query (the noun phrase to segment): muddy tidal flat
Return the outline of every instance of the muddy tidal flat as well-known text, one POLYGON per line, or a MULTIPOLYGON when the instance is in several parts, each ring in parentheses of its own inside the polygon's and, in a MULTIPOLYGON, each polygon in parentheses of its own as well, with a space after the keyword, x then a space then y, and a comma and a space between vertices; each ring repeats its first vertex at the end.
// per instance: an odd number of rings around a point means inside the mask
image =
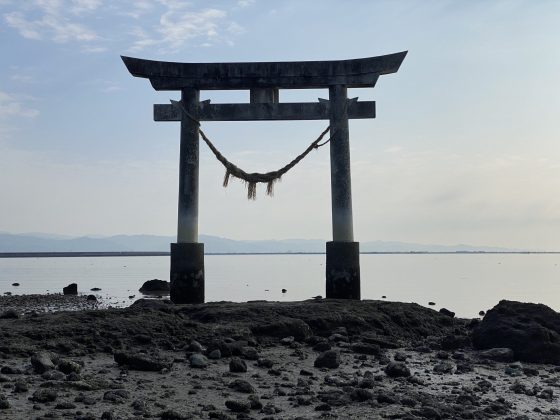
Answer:
POLYGON ((319 299, 300 302, 211 303, 198 305, 175 305, 165 300, 139 300, 127 309, 101 309, 81 296, 35 295, 31 297, 0 296, 0 418, 5 419, 277 419, 462 419, 522 419, 559 418, 560 350, 555 347, 555 335, 560 329, 559 314, 541 305, 519 308, 516 302, 501 302, 481 320, 460 319, 414 304, 379 301, 348 301, 319 299), (523 337, 510 332, 502 339, 499 333, 512 324, 536 337, 534 350, 523 347, 523 337), (514 314, 525 311, 524 320, 514 320, 514 314))

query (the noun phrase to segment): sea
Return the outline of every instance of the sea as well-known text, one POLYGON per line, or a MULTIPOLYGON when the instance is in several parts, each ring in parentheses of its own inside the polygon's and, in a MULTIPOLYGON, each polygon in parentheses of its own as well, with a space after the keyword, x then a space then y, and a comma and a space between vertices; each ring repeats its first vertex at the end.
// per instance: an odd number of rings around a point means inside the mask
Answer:
MULTIPOLYGON (((364 254, 360 255, 362 299, 381 299, 389 301, 412 302, 438 310, 444 307, 465 318, 479 317, 479 311, 487 311, 503 299, 546 304, 555 310, 560 311, 560 254, 459 254, 364 254)), ((125 257, 107 257, 0 258, 0 293, 27 294, 61 293, 63 286, 77 282, 80 294, 96 294, 107 306, 124 307, 144 296, 138 290, 144 281, 152 279, 169 280, 169 256, 147 256, 125 257), (91 288, 101 288, 92 293, 91 288)), ((205 255, 206 301, 223 301, 242 302, 254 300, 295 301, 325 295, 325 254, 281 254, 277 255, 205 255)))

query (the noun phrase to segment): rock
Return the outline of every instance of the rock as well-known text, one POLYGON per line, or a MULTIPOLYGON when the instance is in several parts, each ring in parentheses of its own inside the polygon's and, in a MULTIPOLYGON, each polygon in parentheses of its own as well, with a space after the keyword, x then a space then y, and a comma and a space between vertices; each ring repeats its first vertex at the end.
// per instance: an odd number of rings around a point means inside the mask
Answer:
POLYGON ((190 362, 190 366, 193 368, 203 369, 207 367, 208 363, 208 362, 207 358, 203 355, 199 353, 196 353, 191 355, 189 360, 190 362))
POLYGON ((479 310, 479 316, 483 316, 481 317, 485 316, 485 311, 481 310, 480 312, 479 310))
POLYGON ((15 382, 14 391, 14 392, 19 393, 25 393, 29 391, 29 389, 28 384, 24 381, 20 379, 15 382))
POLYGON ((149 280, 145 282, 139 290, 139 291, 143 293, 160 292, 170 292, 170 283, 167 281, 156 279, 152 279, 154 280, 149 280))
POLYGON ((187 350, 193 352, 198 353, 202 353, 204 352, 204 348, 198 341, 194 340, 192 340, 189 345, 187 350))
POLYGON ((131 370, 148 371, 160 371, 165 368, 170 369, 174 363, 172 359, 163 358, 156 355, 150 355, 142 353, 122 352, 116 352, 114 355, 115 362, 119 365, 127 365, 131 370))
POLYGON ((515 360, 537 363, 547 363, 560 365, 560 314, 542 304, 524 303, 512 301, 502 300, 492 309, 488 311, 478 327, 473 330, 473 344, 476 349, 503 348, 509 348, 513 350, 515 360))
POLYGON ((300 319, 294 318, 283 318, 278 321, 252 327, 251 329, 254 335, 263 335, 283 338, 293 336, 295 340, 304 341, 313 335, 311 329, 308 324, 300 319))
POLYGON ((508 348, 494 348, 479 352, 479 356, 484 359, 497 361, 498 362, 506 362, 506 363, 514 361, 514 353, 512 349, 508 348))
POLYGON ((253 394, 248 397, 249 405, 250 403, 250 408, 254 410, 259 410, 263 408, 263 404, 262 403, 257 395, 256 395, 253 394))
POLYGON ((45 372, 41 375, 42 379, 49 381, 60 381, 64 379, 65 377, 64 373, 61 372, 57 370, 50 370, 45 372))
POLYGON ((445 308, 441 308, 439 311, 439 313, 440 313, 451 318, 453 318, 455 317, 455 313, 445 308))
POLYGON ((435 302, 430 301, 429 303, 428 301, 428 305, 431 306, 435 306, 435 302))
POLYGON ((57 391, 53 389, 48 389, 42 388, 35 391, 32 397, 33 402, 41 403, 52 402, 56 400, 58 396, 57 391))
POLYGON ((185 420, 192 419, 193 417, 189 415, 184 415, 174 410, 167 410, 163 412, 159 416, 161 420, 185 420))
POLYGON ((381 352, 381 348, 380 346, 376 344, 366 343, 355 343, 351 345, 351 350, 356 353, 370 355, 379 355, 381 352))
POLYGON ((76 405, 70 402, 60 402, 62 403, 58 403, 55 407, 55 409, 64 409, 62 410, 69 409, 75 409, 76 407, 76 405))
POLYGON ((208 353, 208 358, 213 360, 220 359, 221 357, 221 352, 219 349, 215 349, 208 353))
POLYGON ((81 365, 73 361, 64 359, 59 361, 58 366, 57 365, 58 370, 66 374, 75 373, 80 373, 81 369, 81 365))
POLYGON ((20 283, 16 282, 11 284, 13 285, 12 286, 16 287, 20 286, 20 283))
POLYGON ((96 287, 92 288, 91 287, 90 291, 100 291, 103 289, 96 287))
POLYGON ((272 360, 265 358, 259 358, 257 361, 257 366, 260 367, 269 369, 272 368, 272 367, 274 363, 272 360))
POLYGON ((241 350, 241 355, 244 359, 249 360, 258 360, 259 356, 258 350, 253 347, 248 346, 244 346, 241 350))
POLYGON ((105 392, 103 398, 104 401, 109 401, 115 403, 124 403, 126 399, 130 399, 130 393, 127 391, 123 389, 117 389, 115 390, 110 390, 105 392))
POLYGON ((243 373, 247 372, 247 366, 246 362, 237 357, 233 357, 230 361, 229 366, 230 372, 237 373, 243 373))
POLYGON ((78 293, 78 285, 75 283, 73 283, 63 288, 63 294, 66 295, 77 295, 78 293))
POLYGON ((350 398, 354 401, 363 402, 363 401, 372 400, 373 398, 373 394, 369 391, 366 389, 361 388, 357 388, 352 390, 350 394, 350 398))
POLYGON ((442 374, 449 374, 453 373, 456 369, 455 365, 452 362, 448 361, 443 361, 435 365, 433 370, 435 373, 442 374))
POLYGON ((86 300, 89 301, 97 302, 98 298, 94 295, 91 294, 87 296, 86 300))
POLYGON ((233 390, 244 393, 253 394, 256 392, 255 388, 248 381, 241 379, 236 379, 229 384, 229 388, 233 389, 233 390))
POLYGON ((336 350, 327 350, 319 355, 314 362, 314 366, 317 368, 330 368, 328 369, 338 368, 341 362, 340 353, 336 350))
POLYGON ((287 291, 288 290, 283 288, 282 291, 282 293, 286 293, 287 291))
POLYGON ((393 359, 396 361, 401 362, 405 362, 408 357, 404 352, 398 351, 394 353, 393 359))
POLYGON ((225 404, 227 408, 234 412, 241 413, 250 411, 250 403, 245 401, 235 400, 226 400, 225 404))
POLYGON ((31 362, 33 369, 35 373, 41 374, 47 371, 55 368, 55 365, 53 361, 57 357, 53 353, 49 352, 40 352, 35 354, 31 358, 31 362))
POLYGON ((15 310, 13 309, 9 309, 0 314, 0 319, 16 319, 20 318, 20 314, 15 310))
POLYGON ((409 369, 404 362, 391 362, 386 366, 385 371, 386 375, 390 377, 407 377, 411 376, 411 373, 409 369))
POLYGON ((0 409, 8 409, 11 407, 10 404, 7 399, 5 395, 1 394, 0 395, 0 409))

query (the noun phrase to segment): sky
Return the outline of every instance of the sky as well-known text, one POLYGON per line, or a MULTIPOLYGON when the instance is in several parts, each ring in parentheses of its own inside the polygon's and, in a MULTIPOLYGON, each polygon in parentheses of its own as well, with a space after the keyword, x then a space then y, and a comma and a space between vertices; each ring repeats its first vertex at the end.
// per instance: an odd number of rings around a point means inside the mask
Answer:
MULTIPOLYGON (((466 244, 560 251, 560 10, 559 1, 469 1, 263 0, 199 1, 155 0, 0 0, 0 232, 42 232, 67 235, 170 234, 176 233, 178 181, 179 123, 153 121, 152 105, 179 98, 177 92, 155 92, 148 81, 130 76, 119 55, 167 61, 198 62, 321 60, 349 59, 409 51, 398 73, 381 76, 374 89, 351 89, 348 96, 377 101, 377 118, 350 121, 354 234, 357 241, 382 240, 445 244, 466 244)), ((224 169, 201 143, 199 232, 236 239, 331 238, 329 154, 326 147, 314 152, 276 185, 274 198, 267 197, 261 184, 256 201, 248 201, 243 184, 233 181, 227 189, 221 187, 224 169)), ((328 121, 202 123, 204 130, 229 160, 249 172, 276 170, 302 151, 328 125, 328 121)), ((328 97, 327 90, 288 90, 280 92, 280 100, 309 102, 328 97)), ((200 97, 215 102, 248 102, 248 91, 202 92, 200 97)))

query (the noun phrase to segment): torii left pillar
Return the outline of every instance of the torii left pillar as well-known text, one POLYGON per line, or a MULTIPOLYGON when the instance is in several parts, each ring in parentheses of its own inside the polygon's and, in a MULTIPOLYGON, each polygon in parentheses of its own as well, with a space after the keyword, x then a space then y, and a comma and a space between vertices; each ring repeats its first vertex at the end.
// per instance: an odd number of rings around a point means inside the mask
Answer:
MULTIPOLYGON (((177 243, 171 243, 170 288, 170 298, 175 303, 203 303, 205 298, 204 263, 204 244, 198 242, 199 163, 199 132, 197 122, 184 115, 181 120, 179 180, 177 243)), ((199 89, 181 89, 181 98, 183 105, 190 116, 197 119, 199 107, 199 89)))

